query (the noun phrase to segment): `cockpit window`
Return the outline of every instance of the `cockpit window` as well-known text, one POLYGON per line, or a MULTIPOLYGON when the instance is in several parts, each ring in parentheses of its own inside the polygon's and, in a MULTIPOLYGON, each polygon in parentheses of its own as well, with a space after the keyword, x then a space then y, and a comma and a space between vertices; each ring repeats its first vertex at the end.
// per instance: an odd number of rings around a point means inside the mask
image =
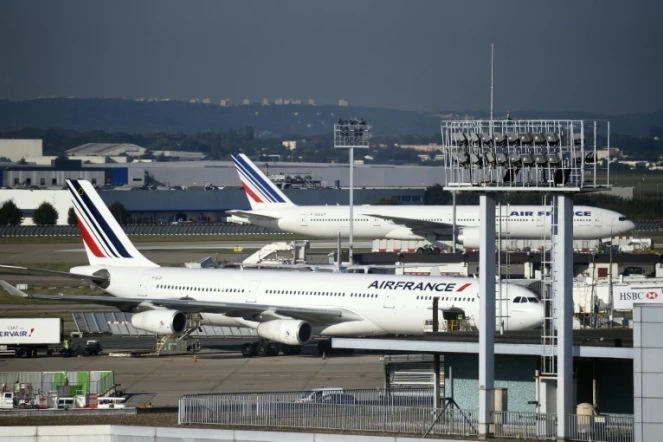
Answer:
POLYGON ((624 216, 620 216, 622 217, 619 217, 619 221, 627 221, 628 219, 628 218, 624 216))
POLYGON ((535 297, 529 297, 527 298, 529 302, 533 303, 537 303, 539 302, 537 298, 535 297))
POLYGON ((516 297, 513 301, 513 303, 520 303, 523 298, 521 297, 516 297))

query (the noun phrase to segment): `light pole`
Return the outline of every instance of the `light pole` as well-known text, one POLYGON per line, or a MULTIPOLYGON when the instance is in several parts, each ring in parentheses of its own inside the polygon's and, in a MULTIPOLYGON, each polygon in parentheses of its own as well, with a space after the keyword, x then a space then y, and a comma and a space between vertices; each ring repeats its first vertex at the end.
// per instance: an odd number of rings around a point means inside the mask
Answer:
POLYGON ((354 201, 353 197, 354 183, 354 148, 362 148, 367 149, 369 145, 370 131, 371 127, 362 119, 358 119, 344 120, 340 119, 334 126, 334 148, 349 148, 349 228, 348 237, 349 245, 348 249, 349 253, 348 259, 350 264, 353 264, 353 209, 354 201))

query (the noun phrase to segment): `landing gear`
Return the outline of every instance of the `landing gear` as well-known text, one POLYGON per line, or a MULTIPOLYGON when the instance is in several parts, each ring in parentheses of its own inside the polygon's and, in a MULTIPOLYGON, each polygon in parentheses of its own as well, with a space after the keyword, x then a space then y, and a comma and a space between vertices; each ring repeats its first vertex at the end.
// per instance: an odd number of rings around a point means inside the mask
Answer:
POLYGON ((417 250, 417 254, 426 254, 431 255, 431 254, 435 255, 440 254, 441 250, 439 247, 435 246, 427 246, 423 247, 419 247, 417 250))
POLYGON ((251 357, 255 356, 259 357, 276 356, 282 351, 284 355, 295 355, 301 353, 302 346, 296 346, 284 344, 280 345, 276 343, 263 340, 253 343, 245 343, 241 349, 242 356, 247 357, 251 357))
POLYGON ((251 343, 245 343, 242 347, 241 352, 243 357, 250 357, 254 356, 255 352, 255 344, 251 343))

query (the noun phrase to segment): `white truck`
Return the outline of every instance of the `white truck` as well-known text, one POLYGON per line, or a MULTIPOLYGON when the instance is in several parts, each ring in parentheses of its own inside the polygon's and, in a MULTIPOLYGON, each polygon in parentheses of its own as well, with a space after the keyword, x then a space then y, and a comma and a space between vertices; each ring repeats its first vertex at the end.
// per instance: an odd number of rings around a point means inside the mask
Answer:
POLYGON ((24 358, 35 356, 39 353, 44 353, 51 354, 53 346, 60 345, 63 341, 63 320, 60 318, 0 318, 0 355, 6 355, 24 358))

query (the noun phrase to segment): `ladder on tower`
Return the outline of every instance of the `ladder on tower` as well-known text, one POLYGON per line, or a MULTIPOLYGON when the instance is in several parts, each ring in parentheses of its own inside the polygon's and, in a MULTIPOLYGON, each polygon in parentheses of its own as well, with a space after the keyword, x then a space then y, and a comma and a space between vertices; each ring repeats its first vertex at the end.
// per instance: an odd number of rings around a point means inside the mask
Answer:
MULTIPOLYGON (((541 262, 541 271, 542 285, 541 298, 544 308, 544 315, 541 336, 542 351, 541 354, 541 375, 557 375, 557 358, 555 354, 555 349, 557 344, 556 319, 556 311, 554 287, 555 287, 554 280, 557 277, 552 270, 552 262, 555 244, 552 240, 553 234, 556 231, 558 222, 556 214, 555 199, 551 197, 550 210, 550 214, 546 216, 550 221, 550 229, 544 228, 542 253, 541 262), (546 247, 549 243, 551 247, 546 247)), ((548 207, 546 197, 544 197, 543 203, 544 209, 548 207)))

